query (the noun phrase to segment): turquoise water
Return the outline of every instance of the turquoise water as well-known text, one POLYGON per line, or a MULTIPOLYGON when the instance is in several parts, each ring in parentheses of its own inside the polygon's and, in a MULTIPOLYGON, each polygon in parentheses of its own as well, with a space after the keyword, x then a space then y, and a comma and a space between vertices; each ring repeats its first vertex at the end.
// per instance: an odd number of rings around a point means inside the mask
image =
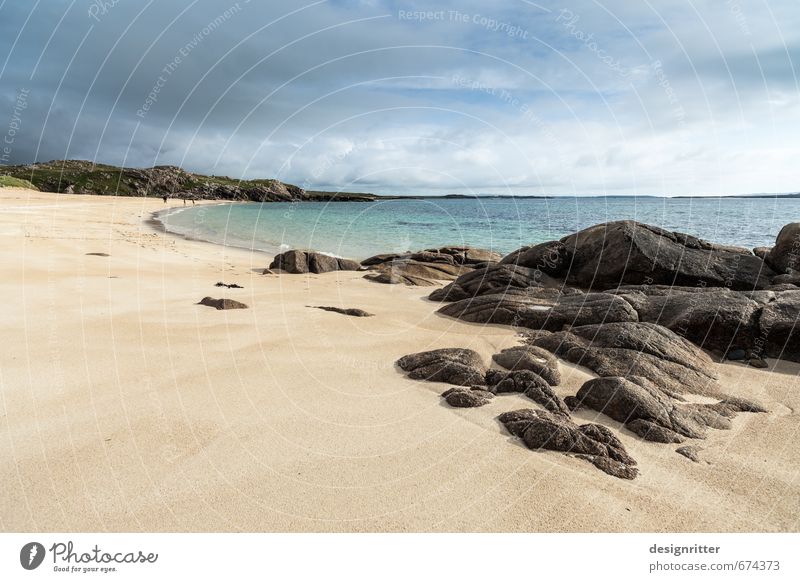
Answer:
POLYGON ((691 234, 714 242, 748 247, 771 246, 782 225, 800 220, 800 199, 687 199, 608 197, 604 198, 510 199, 455 199, 391 200, 368 203, 355 202, 245 203, 190 207, 162 214, 160 218, 169 231, 204 240, 274 253, 291 248, 307 248, 340 256, 361 259, 378 253, 397 252, 450 245, 467 245, 495 250, 504 254, 525 245, 555 239, 592 225, 613 220, 632 219, 691 234))

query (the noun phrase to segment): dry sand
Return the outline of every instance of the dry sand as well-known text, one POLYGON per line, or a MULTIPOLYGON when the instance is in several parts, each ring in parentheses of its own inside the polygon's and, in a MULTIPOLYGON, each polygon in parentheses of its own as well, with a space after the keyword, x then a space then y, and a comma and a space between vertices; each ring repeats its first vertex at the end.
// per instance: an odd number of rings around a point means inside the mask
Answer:
MULTIPOLYGON (((151 212, 165 207, 161 200, 65 195, 0 189, 0 235, 2 307, 0 386, 0 528, 4 531, 796 531, 800 529, 799 365, 780 362, 771 373, 729 363, 718 367, 726 390, 765 402, 770 414, 739 414, 731 431, 711 431, 696 464, 674 452, 676 445, 645 443, 606 417, 583 412, 577 416, 613 427, 640 465, 641 476, 632 482, 610 477, 583 461, 553 452, 531 452, 505 434, 494 418, 502 411, 534 405, 522 396, 507 395, 480 409, 449 409, 439 399, 445 385, 408 380, 392 364, 406 353, 442 347, 473 347, 485 357, 518 341, 512 329, 471 325, 435 315, 437 305, 424 299, 431 289, 372 284, 355 272, 320 275, 261 275, 271 257, 157 233, 145 223, 151 212), (252 306, 249 310, 219 311, 195 304, 205 295, 234 298, 252 306), (377 315, 359 319, 313 309, 307 305, 359 307, 377 315), (245 289, 218 290, 216 281, 237 282, 245 289)), ((589 374, 563 364, 562 395, 573 394, 589 374)))

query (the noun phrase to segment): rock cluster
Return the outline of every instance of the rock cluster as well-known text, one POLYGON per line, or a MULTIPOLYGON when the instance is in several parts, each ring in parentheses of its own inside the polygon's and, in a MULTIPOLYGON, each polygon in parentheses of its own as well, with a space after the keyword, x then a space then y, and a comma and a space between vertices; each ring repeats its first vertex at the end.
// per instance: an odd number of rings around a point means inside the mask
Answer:
POLYGON ((556 358, 547 350, 533 346, 516 346, 502 350, 499 354, 493 354, 492 360, 500 366, 510 371, 523 370, 528 370, 543 378, 550 386, 557 386, 561 381, 561 376, 556 358))
POLYGON ((702 351, 665 328, 652 324, 635 322, 573 328, 579 333, 538 331, 529 339, 576 363, 593 365, 601 377, 586 381, 576 395, 562 399, 551 386, 558 383, 558 363, 553 354, 539 345, 508 348, 493 356, 493 360, 507 369, 487 369, 478 352, 463 348, 447 348, 412 354, 400 358, 396 364, 413 379, 451 384, 442 396, 450 406, 461 408, 481 407, 491 403, 498 394, 521 393, 544 410, 528 409, 502 414, 499 418, 509 431, 523 440, 529 448, 556 450, 585 458, 602 470, 617 477, 631 479, 637 476, 636 464, 610 429, 598 424, 575 425, 570 412, 583 407, 597 411, 619 422, 644 440, 662 443, 683 443, 687 438, 703 439, 709 428, 728 429, 732 418, 740 412, 766 412, 759 404, 737 398, 724 398, 713 404, 688 403, 680 392, 710 392, 706 385, 714 380, 707 370, 710 360, 702 351), (622 357, 605 353, 610 349, 623 352, 622 357))
POLYGON ((364 277, 370 280, 387 284, 403 284, 417 286, 432 286, 443 280, 452 280, 483 265, 499 261, 502 256, 491 251, 466 247, 445 247, 437 249, 429 249, 413 253, 375 255, 361 262, 362 266, 369 268, 371 272, 364 277))
MULTIPOLYGON (((572 421, 566 404, 543 377, 530 369, 519 368, 508 371, 486 368, 479 354, 472 350, 461 348, 447 348, 412 354, 399 359, 397 365, 415 379, 456 385, 441 394, 449 406, 460 408, 480 407, 491 403, 499 393, 522 393, 545 410, 528 409, 502 414, 499 419, 511 433, 522 439, 529 448, 536 449, 542 448, 569 453, 588 460, 607 473, 621 478, 632 479, 637 475, 636 462, 629 456, 620 442, 607 428, 599 425, 577 425, 572 421)), ((520 346, 496 354, 503 361, 511 353, 514 357, 508 364, 515 364, 525 360, 521 354, 537 358, 537 365, 557 365, 552 356, 534 348, 520 346)), ((552 370, 548 367, 540 369, 552 370)))
POLYGON ((730 419, 740 412, 767 412, 755 403, 736 399, 726 399, 714 404, 692 404, 663 390, 645 378, 633 375, 626 378, 620 377, 597 378, 587 381, 578 392, 573 401, 573 407, 585 406, 602 413, 622 423, 630 430, 646 440, 664 443, 682 443, 686 438, 699 439, 705 438, 708 428, 730 429, 730 419))
MULTIPOLYGON (((601 412, 644 440, 669 444, 705 438, 709 429, 729 429, 736 414, 767 412, 760 404, 726 395, 719 385, 710 354, 764 368, 768 357, 800 361, 800 222, 783 228, 773 248, 746 249, 720 245, 632 221, 620 221, 594 226, 562 239, 520 249, 499 260, 477 264, 428 297, 445 303, 438 313, 470 322, 509 325, 524 329, 525 345, 505 349, 491 357, 503 369, 487 369, 476 352, 455 348, 406 356, 398 363, 413 378, 456 384, 443 395, 451 406, 473 407, 490 404, 492 396, 512 392, 524 394, 542 408, 503 413, 498 419, 531 449, 547 448, 586 458, 604 471, 624 479, 637 476, 636 464, 609 429, 597 424, 576 425, 570 413, 580 408, 601 412), (576 395, 562 399, 553 389, 561 380, 557 357, 589 369, 599 376, 584 383, 576 395), (686 393, 714 397, 716 402, 700 404, 686 400, 686 393)), ((688 444, 676 451, 697 462, 699 448, 688 444)))
POLYGON ((657 324, 637 322, 615 322, 574 327, 567 331, 553 332, 541 331, 529 333, 526 340, 532 345, 543 348, 571 363, 587 367, 601 377, 616 376, 643 376, 661 388, 674 393, 686 392, 713 395, 719 393, 711 358, 694 344, 668 329, 657 324))
POLYGON ((529 370, 521 370, 509 372, 502 372, 498 370, 490 370, 486 376, 487 383, 491 392, 496 393, 521 393, 553 414, 569 415, 569 410, 563 400, 541 376, 529 370))
POLYGON ((652 323, 670 330, 705 350, 763 368, 767 356, 800 362, 800 280, 800 272, 793 269, 800 252, 800 224, 785 226, 772 249, 758 249, 758 253, 742 248, 717 245, 686 235, 631 221, 619 221, 591 227, 563 239, 517 250, 500 260, 467 273, 429 295, 431 300, 448 302, 438 312, 470 322, 501 324, 557 332, 589 325, 607 325, 613 323, 652 323))
POLYGON ((431 351, 410 354, 399 359, 396 364, 403 370, 407 372, 409 377, 413 379, 437 382, 442 382, 458 386, 486 386, 485 374, 487 370, 479 354, 473 350, 461 348, 445 348, 431 351))
POLYGON ((511 434, 521 439, 527 447, 533 450, 544 449, 563 452, 587 460, 603 471, 618 478, 633 479, 638 475, 637 463, 627 452, 617 437, 608 429, 602 425, 592 424, 577 425, 567 416, 531 409, 522 409, 502 414, 497 418, 511 434))
POLYGON ((312 273, 318 274, 336 271, 355 271, 361 268, 360 264, 355 261, 312 251, 302 250, 290 250, 276 256, 270 265, 268 269, 279 269, 285 273, 298 274, 312 273))

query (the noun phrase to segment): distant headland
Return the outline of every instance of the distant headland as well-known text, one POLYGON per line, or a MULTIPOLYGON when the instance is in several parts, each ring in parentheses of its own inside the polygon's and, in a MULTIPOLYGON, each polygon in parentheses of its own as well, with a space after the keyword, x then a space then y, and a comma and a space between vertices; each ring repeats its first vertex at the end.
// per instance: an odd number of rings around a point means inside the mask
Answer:
MULTIPOLYGON (((400 199, 543 199, 570 198, 574 196, 553 195, 475 194, 454 193, 443 195, 380 195, 371 193, 310 190, 274 179, 255 179, 247 180, 215 175, 206 175, 190 172, 176 166, 165 165, 148 168, 128 168, 82 160, 54 160, 26 165, 0 166, 0 176, 28 182, 41 191, 61 193, 179 198, 195 200, 218 200, 250 202, 280 202, 323 201, 364 202, 400 199)), ((704 198, 800 198, 800 192, 787 193, 761 193, 718 196, 702 196, 704 198)), ((586 194, 581 198, 658 198, 663 196, 642 194, 628 195, 586 194)), ((701 196, 670 196, 669 198, 684 199, 701 196)))

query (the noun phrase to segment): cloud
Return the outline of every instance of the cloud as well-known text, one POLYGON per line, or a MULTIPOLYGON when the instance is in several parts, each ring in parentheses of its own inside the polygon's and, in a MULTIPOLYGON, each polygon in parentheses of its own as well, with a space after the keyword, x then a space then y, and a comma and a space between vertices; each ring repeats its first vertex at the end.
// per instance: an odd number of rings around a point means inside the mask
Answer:
POLYGON ((616 0, 564 3, 514 1, 495 6, 482 2, 311 1, 150 3, 63 1, 3 4, 0 10, 0 45, 8 58, 0 76, 0 106, 10 120, 20 89, 28 90, 28 102, 10 156, 12 164, 69 157, 136 166, 176 163, 195 171, 244 177, 274 176, 313 189, 345 189, 392 193, 498 192, 526 194, 636 193, 649 194, 717 194, 798 190, 793 170, 800 113, 797 64, 800 60, 800 17, 793 0, 776 1, 758 8, 731 0, 704 0, 660 6, 616 0))

